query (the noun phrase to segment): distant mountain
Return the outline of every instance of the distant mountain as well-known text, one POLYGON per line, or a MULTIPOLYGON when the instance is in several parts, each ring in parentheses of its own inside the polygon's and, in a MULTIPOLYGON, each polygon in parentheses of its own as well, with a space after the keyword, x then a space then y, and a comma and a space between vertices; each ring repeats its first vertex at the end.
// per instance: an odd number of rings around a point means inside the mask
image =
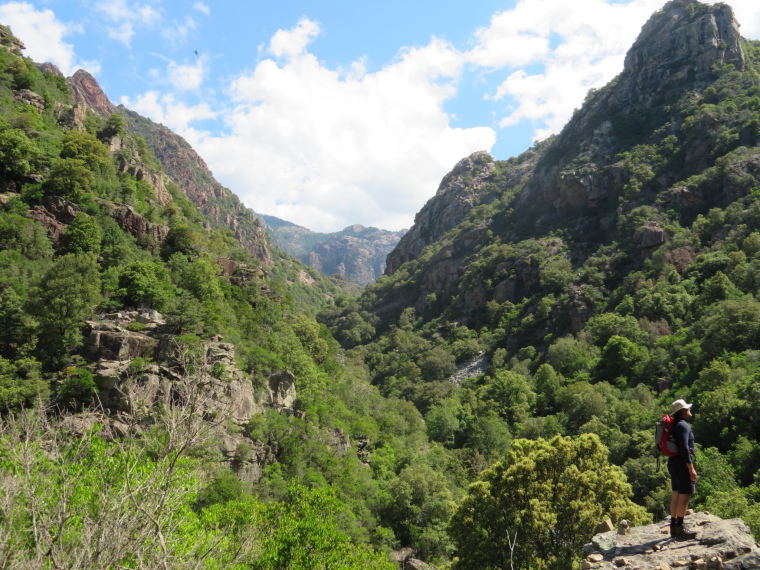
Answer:
POLYGON ((319 233, 273 216, 259 214, 259 218, 263 221, 272 238, 273 243, 289 254, 325 274, 339 274, 359 285, 365 285, 371 283, 385 271, 386 257, 394 248, 407 230, 402 230, 394 232, 360 225, 352 225, 339 232, 327 233, 319 233))

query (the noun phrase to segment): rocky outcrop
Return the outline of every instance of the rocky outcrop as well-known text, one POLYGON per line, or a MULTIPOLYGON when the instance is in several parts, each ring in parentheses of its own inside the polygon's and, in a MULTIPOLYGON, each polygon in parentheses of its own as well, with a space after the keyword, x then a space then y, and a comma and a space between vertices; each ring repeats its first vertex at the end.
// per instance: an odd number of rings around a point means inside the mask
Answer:
POLYGON ((71 106, 67 106, 60 104, 56 107, 58 119, 59 122, 65 130, 76 130, 82 132, 86 130, 85 123, 87 116, 87 106, 83 103, 78 102, 71 106))
POLYGON ((271 265, 272 259, 266 232, 253 211, 240 202, 238 198, 216 180, 204 161, 184 138, 166 128, 121 107, 129 132, 142 136, 159 161, 167 175, 210 221, 206 229, 221 228, 229 228, 244 248, 266 265, 271 265))
POLYGON ((0 46, 16 56, 21 56, 25 46, 19 39, 14 36, 9 27, 0 24, 0 46))
POLYGON ((34 107, 40 115, 45 109, 45 101, 42 96, 28 89, 20 89, 22 90, 14 91, 13 97, 17 100, 34 107))
MULTIPOLYGON (((694 0, 672 0, 648 20, 626 57, 623 72, 610 85, 588 96, 581 110, 577 111, 559 135, 546 150, 537 164, 535 174, 522 191, 518 201, 520 207, 536 207, 531 216, 543 216, 536 223, 541 223, 574 210, 594 210, 608 201, 612 205, 624 182, 620 165, 610 163, 611 150, 618 148, 622 140, 633 131, 644 129, 648 134, 646 125, 664 122, 660 116, 663 107, 676 101, 685 93, 698 94, 716 78, 715 71, 725 64, 733 64, 738 71, 745 68, 745 58, 736 21, 730 7, 726 4, 706 5, 694 0)), ((675 205, 686 206, 700 203, 703 197, 688 189, 673 189, 669 198, 675 205)), ((695 145, 689 155, 696 157, 708 154, 712 140, 705 140, 704 152, 698 152, 695 145)), ((664 179, 659 182, 664 190, 675 181, 664 179)), ((721 125, 716 124, 706 128, 715 134, 721 125)))
POLYGON ((52 75, 60 77, 64 77, 64 76, 60 69, 54 64, 50 62, 45 62, 43 63, 35 63, 35 65, 40 71, 44 73, 48 73, 52 75))
POLYGON ((155 243, 161 243, 167 236, 169 228, 166 226, 150 222, 140 214, 137 214, 131 206, 115 204, 111 204, 110 216, 117 222, 121 229, 138 239, 148 236, 155 243))
POLYGON ((676 100, 685 84, 690 84, 698 90, 714 77, 714 67, 730 63, 742 72, 745 66, 745 55, 742 48, 739 27, 732 10, 727 4, 706 5, 694 0, 672 0, 660 11, 654 14, 642 28, 641 32, 625 58, 624 70, 609 100, 610 105, 621 107, 627 114, 635 115, 667 100, 676 100))
POLYGON ((48 196, 43 198, 42 205, 32 207, 27 216, 38 222, 47 230, 48 236, 56 249, 61 248, 61 240, 67 225, 71 223, 80 211, 80 208, 72 202, 60 197, 52 197, 48 196))
POLYGON ((70 77, 66 81, 71 91, 75 101, 83 104, 91 108, 103 117, 107 118, 114 112, 115 108, 103 91, 94 77, 85 70, 79 69, 70 77))
POLYGON ((162 206, 167 206, 172 202, 172 198, 166 187, 165 178, 163 173, 144 164, 141 160, 137 151, 133 151, 133 156, 130 158, 119 152, 124 148, 124 140, 119 136, 113 136, 109 144, 112 155, 117 156, 118 170, 122 173, 127 173, 131 175, 136 179, 147 183, 152 187, 154 195, 155 202, 162 206))
POLYGON ((404 263, 417 258, 424 247, 439 240, 445 233, 458 225, 476 205, 478 192, 495 170, 493 159, 485 152, 480 151, 473 154, 457 163, 453 170, 444 177, 434 197, 430 199, 416 215, 414 224, 386 259, 385 275, 391 275, 404 263))
POLYGON ((668 522, 627 529, 628 533, 612 530, 594 536, 592 542, 583 548, 587 555, 581 566, 585 570, 611 570, 615 569, 638 570, 669 570, 673 568, 741 570, 760 569, 760 549, 751 535, 748 527, 739 519, 724 520, 707 513, 696 513, 685 517, 685 526, 696 533, 696 539, 677 541, 670 538, 668 522))

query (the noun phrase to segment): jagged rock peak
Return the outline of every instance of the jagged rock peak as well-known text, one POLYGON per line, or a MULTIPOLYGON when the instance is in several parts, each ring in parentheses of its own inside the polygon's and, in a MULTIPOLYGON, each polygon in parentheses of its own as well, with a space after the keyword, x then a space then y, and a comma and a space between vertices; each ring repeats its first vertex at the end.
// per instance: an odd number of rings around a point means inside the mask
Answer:
POLYGON ((685 82, 699 84, 713 79, 713 67, 730 63, 743 72, 745 65, 745 56, 741 43, 738 24, 730 6, 723 4, 708 5, 694 0, 671 0, 662 9, 651 16, 625 58, 624 70, 616 87, 612 103, 627 104, 629 113, 653 106, 663 96, 685 82))
POLYGON ((415 216, 415 222, 411 229, 403 236, 396 247, 387 257, 385 275, 392 275, 403 263, 416 259, 424 247, 440 239, 445 233, 458 225, 467 215, 477 203, 477 193, 495 169, 494 159, 486 151, 478 151, 459 161, 452 170, 442 180, 436 193, 415 216))
POLYGON ((102 116, 107 118, 113 113, 115 108, 103 91, 94 77, 85 70, 80 69, 66 80, 73 94, 75 101, 86 105, 102 116))

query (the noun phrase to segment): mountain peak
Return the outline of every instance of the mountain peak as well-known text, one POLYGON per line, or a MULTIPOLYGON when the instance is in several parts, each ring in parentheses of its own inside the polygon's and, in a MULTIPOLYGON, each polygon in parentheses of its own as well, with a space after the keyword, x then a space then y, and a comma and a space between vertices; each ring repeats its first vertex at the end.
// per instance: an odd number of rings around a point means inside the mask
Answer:
POLYGON ((78 69, 71 77, 67 78, 67 83, 73 94, 75 101, 83 103, 104 117, 108 117, 114 112, 115 108, 103 91, 94 77, 88 72, 82 69, 78 69))
POLYGON ((658 104, 688 83, 697 89, 714 78, 714 67, 731 63, 741 72, 745 67, 745 56, 741 43, 738 24, 730 6, 723 4, 708 5, 694 0, 671 0, 659 11, 652 15, 643 27, 637 39, 626 55, 624 68, 610 101, 614 105, 624 105, 629 115, 658 104))

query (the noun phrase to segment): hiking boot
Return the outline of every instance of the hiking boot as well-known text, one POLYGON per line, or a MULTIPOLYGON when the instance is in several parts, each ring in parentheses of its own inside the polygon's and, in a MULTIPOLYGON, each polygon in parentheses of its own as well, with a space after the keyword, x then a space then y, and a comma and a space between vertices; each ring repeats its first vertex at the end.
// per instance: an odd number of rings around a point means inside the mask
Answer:
POLYGON ((677 540, 691 540, 696 538, 697 534, 695 531, 691 531, 687 530, 682 526, 671 527, 671 537, 677 540))

